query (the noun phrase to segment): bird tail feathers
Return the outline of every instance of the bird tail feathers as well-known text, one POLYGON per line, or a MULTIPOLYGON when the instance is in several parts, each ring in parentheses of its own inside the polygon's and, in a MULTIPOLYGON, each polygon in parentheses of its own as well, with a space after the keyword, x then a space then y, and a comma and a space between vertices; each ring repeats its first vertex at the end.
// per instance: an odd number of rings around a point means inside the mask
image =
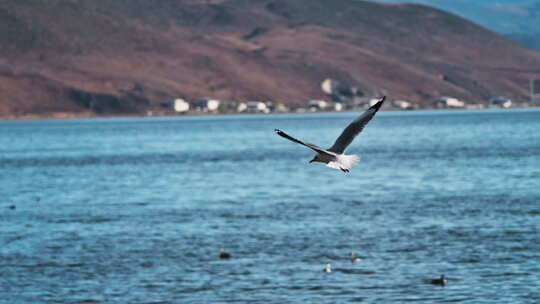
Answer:
POLYGON ((339 155, 337 156, 338 162, 342 164, 343 169, 350 169, 356 165, 360 160, 360 156, 358 155, 339 155))
POLYGON ((360 160, 360 156, 358 155, 345 155, 341 154, 343 155, 337 155, 336 157, 336 161, 329 162, 327 165, 329 167, 342 170, 348 170, 355 166, 360 160))

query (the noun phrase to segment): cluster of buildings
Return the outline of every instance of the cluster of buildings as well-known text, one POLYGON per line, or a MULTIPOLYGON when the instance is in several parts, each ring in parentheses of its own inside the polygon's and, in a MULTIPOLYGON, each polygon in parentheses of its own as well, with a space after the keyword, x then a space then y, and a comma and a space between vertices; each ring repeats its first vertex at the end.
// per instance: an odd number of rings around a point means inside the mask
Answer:
MULTIPOLYGON (((282 104, 273 105, 275 104, 269 101, 265 102, 261 101, 235 102, 236 101, 223 101, 211 98, 201 98, 190 103, 180 97, 172 101, 172 107, 176 113, 198 112, 207 113, 264 113, 266 114, 274 112, 287 112, 290 110, 282 104)), ((163 103, 161 104, 167 107, 170 103, 163 103)))
MULTIPOLYGON (((336 80, 328 78, 321 83, 321 89, 326 95, 328 100, 318 99, 307 100, 304 106, 291 109, 282 103, 278 103, 270 101, 249 101, 245 102, 229 101, 223 101, 209 97, 203 98, 189 102, 181 98, 174 99, 172 102, 166 102, 161 104, 164 108, 172 109, 177 113, 199 112, 204 113, 270 113, 277 112, 282 113, 294 111, 299 112, 342 111, 349 111, 362 110, 371 106, 377 102, 378 98, 368 97, 358 88, 346 85, 336 80)), ((481 108, 486 107, 482 104, 469 104, 464 101, 457 98, 447 96, 443 96, 434 100, 432 107, 437 108, 453 109, 468 108, 481 108)), ((396 99, 386 105, 397 110, 411 110, 420 108, 419 105, 407 100, 396 99)), ((488 107, 492 107, 509 108, 513 106, 513 101, 507 97, 501 96, 496 96, 489 100, 488 107)))
MULTIPOLYGON (((464 101, 451 97, 445 97, 447 96, 437 99, 435 104, 436 108, 451 108, 458 109, 463 108, 472 109, 483 108, 486 106, 482 104, 468 104, 464 101)), ((510 108, 514 105, 513 101, 509 98, 502 96, 495 96, 490 98, 488 103, 488 107, 505 108, 510 108)))
MULTIPOLYGON (((317 112, 328 111, 332 112, 347 111, 359 111, 368 108, 377 102, 378 98, 366 97, 358 97, 351 100, 340 102, 335 102, 318 99, 314 99, 306 101, 305 106, 291 109, 283 104, 270 101, 249 101, 245 102, 223 101, 211 98, 204 98, 191 102, 181 98, 174 99, 172 102, 162 103, 162 107, 171 107, 178 114, 194 112, 207 113, 263 113, 261 114, 296 112, 302 113, 307 112, 317 112)), ((443 109, 464 109, 483 108, 486 106, 479 104, 468 104, 464 101, 453 97, 444 96, 435 100, 433 107, 443 109)), ((397 110, 412 110, 420 108, 418 104, 405 100, 397 99, 391 101, 388 106, 397 110)), ((507 97, 497 96, 489 100, 489 107, 509 108, 513 106, 513 101, 507 97)))
MULTIPOLYGON (((263 113, 261 114, 275 113, 300 112, 298 113, 311 112, 332 111, 337 112, 347 110, 359 110, 370 106, 376 103, 378 99, 374 98, 362 98, 353 103, 337 102, 331 102, 320 99, 314 99, 306 101, 305 106, 292 109, 283 104, 270 101, 249 101, 245 102, 225 101, 209 98, 204 98, 191 102, 181 98, 177 98, 170 102, 161 103, 162 107, 167 108, 172 108, 175 112, 180 114, 197 112, 202 113, 263 113)), ((402 109, 407 108, 402 105, 402 109)))

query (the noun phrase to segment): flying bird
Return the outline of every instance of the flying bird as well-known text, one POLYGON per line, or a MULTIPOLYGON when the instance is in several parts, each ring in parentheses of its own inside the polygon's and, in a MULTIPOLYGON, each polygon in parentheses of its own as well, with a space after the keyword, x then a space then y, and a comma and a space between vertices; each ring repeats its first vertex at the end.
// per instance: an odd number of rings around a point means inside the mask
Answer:
POLYGON ((357 164, 361 157, 357 155, 347 155, 343 154, 345 150, 373 117, 378 112, 385 99, 384 95, 380 100, 347 126, 335 142, 332 147, 325 149, 321 148, 316 145, 296 139, 282 131, 278 129, 274 129, 276 133, 281 136, 292 141, 305 146, 317 152, 316 156, 309 162, 320 162, 325 163, 327 167, 338 169, 344 172, 349 172, 350 169, 357 164))

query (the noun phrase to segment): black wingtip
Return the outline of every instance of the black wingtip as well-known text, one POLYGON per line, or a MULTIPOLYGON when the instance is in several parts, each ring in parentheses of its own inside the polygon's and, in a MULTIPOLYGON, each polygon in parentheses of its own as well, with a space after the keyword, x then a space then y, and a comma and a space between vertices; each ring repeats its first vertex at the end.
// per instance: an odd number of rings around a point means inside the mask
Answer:
POLYGON ((285 134, 282 130, 278 129, 276 129, 274 130, 276 134, 280 136, 285 137, 284 133, 285 134))
POLYGON ((375 104, 368 109, 368 110, 375 109, 377 111, 378 111, 380 107, 381 107, 384 102, 386 98, 386 96, 382 96, 380 100, 375 104))

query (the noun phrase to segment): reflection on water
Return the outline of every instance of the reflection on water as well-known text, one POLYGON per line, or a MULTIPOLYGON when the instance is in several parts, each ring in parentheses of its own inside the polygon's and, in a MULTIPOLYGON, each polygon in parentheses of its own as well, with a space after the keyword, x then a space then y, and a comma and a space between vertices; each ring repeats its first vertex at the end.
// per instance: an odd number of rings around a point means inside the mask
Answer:
POLYGON ((313 152, 274 135, 276 126, 292 135, 328 147, 355 114, 247 116, 12 122, 0 122, 0 273, 0 303, 205 303, 238 302, 280 303, 394 302, 539 303, 540 262, 540 110, 516 111, 381 112, 350 147, 349 152, 362 154, 362 161, 348 174, 309 163, 313 152), (443 274, 449 277, 449 286, 439 287, 428 283, 443 274), (229 261, 217 258, 221 246, 234 256, 229 261), (355 251, 364 261, 352 264, 347 254, 355 251), (332 264, 333 273, 323 273, 324 264, 332 264))

